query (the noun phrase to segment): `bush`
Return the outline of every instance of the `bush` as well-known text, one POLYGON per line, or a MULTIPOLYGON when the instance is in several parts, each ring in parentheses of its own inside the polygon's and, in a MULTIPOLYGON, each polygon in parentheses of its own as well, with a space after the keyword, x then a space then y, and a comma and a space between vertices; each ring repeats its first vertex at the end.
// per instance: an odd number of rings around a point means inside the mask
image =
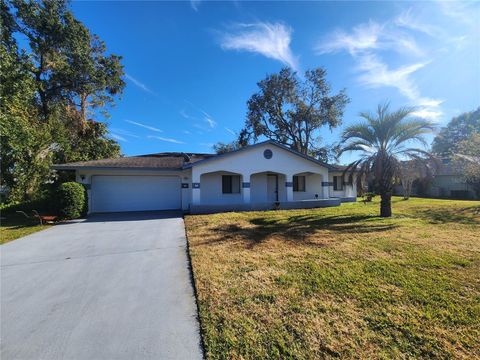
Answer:
POLYGON ((86 191, 83 185, 79 183, 75 182, 67 182, 60 185, 57 191, 57 200, 59 208, 59 212, 62 217, 68 219, 73 219, 78 218, 85 214, 87 210, 87 198, 86 191))
POLYGON ((55 213, 57 210, 54 203, 52 197, 48 194, 43 195, 43 196, 36 199, 27 201, 19 202, 12 202, 4 203, 0 204, 0 211, 5 214, 9 214, 14 213, 17 211, 23 211, 30 214, 33 209, 41 213, 55 213))

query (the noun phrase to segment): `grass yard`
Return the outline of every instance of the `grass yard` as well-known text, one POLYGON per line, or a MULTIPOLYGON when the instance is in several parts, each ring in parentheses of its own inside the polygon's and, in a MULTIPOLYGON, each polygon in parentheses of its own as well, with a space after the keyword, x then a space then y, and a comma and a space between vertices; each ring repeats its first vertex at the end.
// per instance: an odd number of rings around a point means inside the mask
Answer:
POLYGON ((208 359, 298 358, 303 359, 340 357, 345 358, 480 358, 480 202, 421 199, 402 200, 394 197, 393 209, 394 217, 388 220, 377 217, 379 210, 378 200, 370 204, 357 203, 345 204, 340 207, 308 210, 232 213, 190 216, 185 218, 200 311, 201 327, 208 359))
POLYGON ((11 241, 30 234, 42 230, 47 229, 50 225, 38 225, 38 222, 33 222, 18 214, 8 214, 6 215, 2 214, 2 217, 6 217, 0 220, 0 244, 4 244, 11 241))

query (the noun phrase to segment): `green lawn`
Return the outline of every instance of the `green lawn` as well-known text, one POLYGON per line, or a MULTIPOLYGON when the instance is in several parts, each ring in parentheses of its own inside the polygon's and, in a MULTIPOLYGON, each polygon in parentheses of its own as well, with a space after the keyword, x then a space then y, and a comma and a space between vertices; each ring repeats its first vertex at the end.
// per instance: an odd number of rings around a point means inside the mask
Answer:
POLYGON ((345 358, 480 358, 480 202, 421 199, 402 200, 395 197, 393 205, 394 218, 386 219, 378 218, 379 201, 366 205, 362 203, 345 204, 340 207, 310 210, 231 213, 185 217, 200 311, 201 327, 208 359, 298 358, 303 359, 340 357, 345 358))
POLYGON ((4 244, 11 241, 30 234, 42 230, 47 229, 50 225, 44 225, 42 226, 38 225, 38 221, 32 221, 27 219, 21 215, 17 214, 2 214, 2 219, 0 222, 0 244, 4 244))

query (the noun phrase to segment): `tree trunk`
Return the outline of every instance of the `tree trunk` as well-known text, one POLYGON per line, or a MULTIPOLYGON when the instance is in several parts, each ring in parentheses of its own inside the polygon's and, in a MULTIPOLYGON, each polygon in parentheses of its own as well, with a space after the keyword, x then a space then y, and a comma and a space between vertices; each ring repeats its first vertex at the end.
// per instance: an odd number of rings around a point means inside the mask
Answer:
POLYGON ((407 200, 410 198, 412 185, 412 181, 410 179, 406 179, 408 180, 402 181, 402 186, 404 190, 403 200, 407 200))
POLYGON ((382 191, 381 195, 380 214, 381 217, 390 217, 392 216, 391 203, 391 192, 387 192, 383 193, 382 191))

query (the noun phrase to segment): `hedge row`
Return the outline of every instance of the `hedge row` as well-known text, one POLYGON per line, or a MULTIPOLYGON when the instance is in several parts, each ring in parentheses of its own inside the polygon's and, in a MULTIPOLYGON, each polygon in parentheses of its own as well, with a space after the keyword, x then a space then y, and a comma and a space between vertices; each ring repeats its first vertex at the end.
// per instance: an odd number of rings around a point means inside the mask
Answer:
POLYGON ((41 213, 51 213, 56 214, 65 219, 74 219, 86 215, 88 208, 88 202, 86 189, 82 184, 74 182, 67 182, 60 185, 55 191, 48 195, 45 195, 38 199, 25 202, 17 203, 0 204, 0 211, 5 214, 14 213, 17 211, 23 211, 30 214, 33 209, 41 213))

